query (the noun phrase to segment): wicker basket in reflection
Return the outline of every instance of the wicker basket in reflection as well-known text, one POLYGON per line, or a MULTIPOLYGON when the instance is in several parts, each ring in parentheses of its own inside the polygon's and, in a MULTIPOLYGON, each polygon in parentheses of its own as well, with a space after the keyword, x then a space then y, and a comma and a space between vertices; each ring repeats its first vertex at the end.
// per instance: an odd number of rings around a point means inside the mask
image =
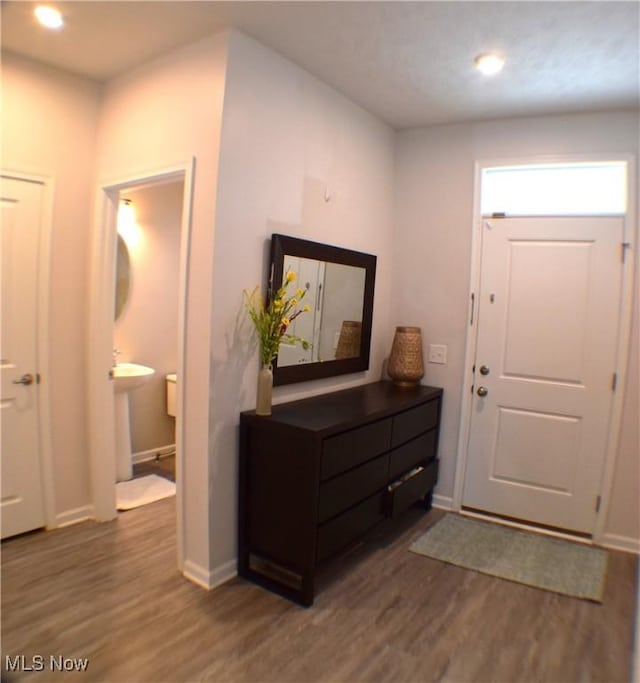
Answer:
POLYGON ((336 359, 353 358, 360 356, 361 337, 362 323, 358 321, 353 321, 345 320, 342 323, 335 354, 336 359))

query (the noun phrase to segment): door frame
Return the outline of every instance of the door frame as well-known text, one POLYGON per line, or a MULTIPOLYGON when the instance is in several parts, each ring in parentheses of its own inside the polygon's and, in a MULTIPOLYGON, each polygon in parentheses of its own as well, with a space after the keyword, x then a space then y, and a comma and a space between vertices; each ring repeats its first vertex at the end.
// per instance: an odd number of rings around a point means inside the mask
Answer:
POLYGON ((50 365, 49 361, 50 317, 51 240, 53 224, 54 190, 54 179, 50 176, 2 168, 0 172, 2 176, 20 181, 35 183, 43 185, 43 201, 40 213, 37 262, 39 276, 36 291, 36 322, 37 328, 36 353, 37 371, 40 376, 37 394, 38 416, 38 443, 46 529, 56 528, 59 524, 56 517, 53 460, 51 430, 51 400, 50 365))
MULTIPOLYGON (((113 389, 110 377, 115 323, 113 317, 115 293, 117 214, 120 195, 129 188, 183 180, 183 191, 178 286, 178 346, 177 373, 180 378, 184 377, 186 347, 185 342, 187 307, 189 255, 191 235, 192 207, 195 158, 188 161, 157 169, 135 173, 100 183, 97 192, 91 262, 88 347, 88 415, 89 455, 91 467, 91 492, 95 520, 108 522, 117 516, 115 489, 116 478, 113 389)), ((183 484, 184 435, 183 417, 186 413, 186 394, 183 380, 177 383, 176 451, 182 455, 176 458, 177 555, 179 571, 184 568, 184 529, 185 507, 183 484)))
POLYGON ((628 154, 592 154, 588 155, 546 156, 515 158, 482 159, 475 162, 470 285, 467 316, 469 322, 466 338, 464 372, 462 384, 462 398, 458 436, 457 459, 452 508, 461 512, 472 414, 473 396, 470 389, 473 383, 473 367, 475 363, 478 331, 478 299, 480 288, 482 233, 483 217, 481 213, 481 190, 482 174, 485 169, 504 166, 528 166, 552 164, 615 161, 625 162, 627 171, 627 212, 623 217, 624 232, 623 241, 629 244, 623 266, 616 364, 613 371, 617 373, 617 385, 613 395, 608 427, 608 438, 601 483, 601 502, 591 540, 596 543, 602 543, 609 508, 622 418, 632 320, 634 269, 636 258, 636 247, 639 238, 636 217, 636 198, 631 189, 636 187, 636 171, 635 156, 628 154))

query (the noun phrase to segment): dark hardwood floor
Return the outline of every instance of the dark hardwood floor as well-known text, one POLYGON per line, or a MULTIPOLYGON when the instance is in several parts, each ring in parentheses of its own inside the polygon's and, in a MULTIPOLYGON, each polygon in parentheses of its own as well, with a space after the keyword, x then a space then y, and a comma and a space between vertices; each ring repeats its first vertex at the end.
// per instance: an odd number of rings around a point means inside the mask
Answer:
POLYGON ((89 523, 17 537, 2 544, 2 650, 4 667, 7 656, 25 655, 28 664, 35 655, 90 659, 86 672, 41 672, 9 673, 7 680, 50 681, 59 680, 133 683, 145 681, 276 681, 417 681, 547 682, 630 681, 635 597, 636 557, 611 551, 604 602, 596 604, 562 596, 475 573, 407 552, 410 543, 443 513, 411 511, 395 534, 382 534, 325 571, 314 607, 307 610, 237 578, 209 593, 184 580, 175 569, 175 500, 167 499, 130 511, 108 524, 89 523))

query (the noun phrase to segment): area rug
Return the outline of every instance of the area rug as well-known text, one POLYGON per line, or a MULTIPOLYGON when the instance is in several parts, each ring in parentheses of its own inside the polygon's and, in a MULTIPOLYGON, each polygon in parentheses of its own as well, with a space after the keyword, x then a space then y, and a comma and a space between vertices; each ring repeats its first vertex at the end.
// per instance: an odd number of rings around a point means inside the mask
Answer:
POLYGON ((117 510, 127 510, 142 506, 156 501, 161 499, 175 495, 176 489, 175 483, 169 480, 154 474, 152 474, 122 482, 116 483, 116 488, 117 510))
POLYGON ((410 550, 415 553, 490 575, 565 595, 601 602, 604 588, 608 555, 605 550, 531 532, 523 531, 492 523, 484 522, 453 514, 447 514, 411 545, 410 550))

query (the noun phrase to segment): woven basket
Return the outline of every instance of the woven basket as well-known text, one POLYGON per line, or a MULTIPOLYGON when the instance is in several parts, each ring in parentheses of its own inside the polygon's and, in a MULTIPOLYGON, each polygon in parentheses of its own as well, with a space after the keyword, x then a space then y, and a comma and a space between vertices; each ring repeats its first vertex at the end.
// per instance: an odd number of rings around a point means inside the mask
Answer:
POLYGON ((407 327, 403 326, 396 329, 388 364, 388 374, 396 385, 403 386, 416 386, 424 375, 421 328, 417 327, 407 327))

